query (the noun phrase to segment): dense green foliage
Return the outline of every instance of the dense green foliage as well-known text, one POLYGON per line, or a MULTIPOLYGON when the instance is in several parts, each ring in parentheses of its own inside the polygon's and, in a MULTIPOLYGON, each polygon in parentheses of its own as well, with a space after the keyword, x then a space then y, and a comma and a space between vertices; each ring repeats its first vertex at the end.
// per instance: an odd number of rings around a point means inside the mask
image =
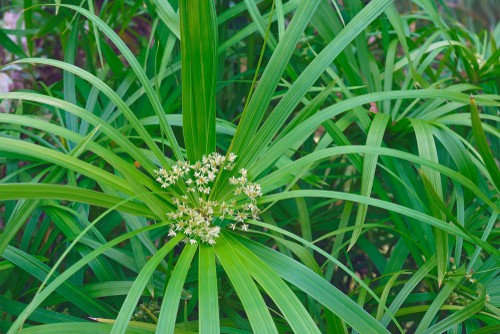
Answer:
POLYGON ((446 1, 404 1, 395 6, 391 1, 267 0, 123 1, 11 2, 12 10, 24 10, 16 28, 0 29, 3 62, 0 74, 22 73, 22 82, 16 91, 0 91, 0 101, 11 103, 0 119, 0 332, 15 333, 400 333, 500 333, 499 171, 500 23, 480 22, 446 8, 446 1))

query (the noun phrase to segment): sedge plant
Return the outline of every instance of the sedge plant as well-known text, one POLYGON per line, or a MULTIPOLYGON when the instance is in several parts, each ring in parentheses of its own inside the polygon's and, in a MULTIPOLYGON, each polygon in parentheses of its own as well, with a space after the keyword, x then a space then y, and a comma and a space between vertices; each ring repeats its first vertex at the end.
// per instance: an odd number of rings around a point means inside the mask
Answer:
MULTIPOLYGON (((0 93, 0 99, 18 101, 15 113, 0 114, 0 155, 5 174, 0 185, 5 225, 0 236, 2 329, 9 333, 176 333, 315 333, 474 332, 483 327, 493 333, 499 322, 499 255, 497 238, 499 173, 492 148, 498 146, 498 87, 493 83, 498 69, 498 34, 475 40, 484 58, 472 57, 466 39, 439 16, 438 7, 414 0, 418 12, 402 17, 390 0, 373 0, 366 6, 359 0, 339 4, 324 0, 296 1, 242 1, 230 6, 225 1, 150 1, 126 15, 110 2, 97 10, 91 1, 80 6, 58 2, 45 8, 26 8, 26 14, 52 10, 67 25, 64 61, 21 54, 12 66, 45 66, 63 71, 62 83, 42 89, 0 93), (131 29, 113 27, 116 16, 136 25, 144 11, 153 18, 149 34, 142 52, 130 48, 124 35, 131 29), (78 66, 79 35, 84 42, 87 68, 78 66), (463 74, 475 75, 472 83, 463 74)), ((30 28, 37 16, 24 14, 30 28)))

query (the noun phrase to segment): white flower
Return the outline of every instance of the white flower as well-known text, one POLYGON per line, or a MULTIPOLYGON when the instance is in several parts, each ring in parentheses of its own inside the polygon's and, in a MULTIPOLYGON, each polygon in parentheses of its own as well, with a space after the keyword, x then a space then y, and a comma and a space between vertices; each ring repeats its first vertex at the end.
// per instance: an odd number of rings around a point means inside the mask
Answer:
POLYGON ((227 160, 231 163, 233 163, 235 160, 237 156, 232 152, 227 156, 227 160))
POLYGON ((260 212, 256 204, 256 198, 262 196, 260 184, 249 182, 247 170, 243 168, 239 170, 240 177, 232 176, 229 180, 233 195, 238 196, 227 202, 219 202, 215 200, 209 200, 213 186, 220 172, 224 170, 232 170, 237 155, 231 153, 226 157, 216 152, 202 157, 202 161, 191 164, 187 162, 181 162, 171 167, 169 171, 163 168, 156 170, 157 180, 164 189, 177 184, 179 180, 184 182, 187 189, 192 195, 177 195, 172 198, 172 203, 177 207, 177 211, 167 213, 167 217, 176 222, 167 234, 171 237, 183 232, 187 236, 182 242, 193 244, 200 242, 212 245, 216 243, 216 239, 222 230, 218 224, 229 217, 235 221, 229 224, 229 228, 235 230, 237 223, 241 223, 241 229, 247 232, 249 225, 244 222, 250 217, 257 219, 260 212))
POLYGON ((196 180, 196 184, 199 185, 207 184, 208 183, 208 179, 206 177, 202 176, 201 176, 196 180))
POLYGON ((247 214, 244 212, 238 212, 236 216, 236 221, 239 222, 244 222, 245 219, 247 219, 247 214))

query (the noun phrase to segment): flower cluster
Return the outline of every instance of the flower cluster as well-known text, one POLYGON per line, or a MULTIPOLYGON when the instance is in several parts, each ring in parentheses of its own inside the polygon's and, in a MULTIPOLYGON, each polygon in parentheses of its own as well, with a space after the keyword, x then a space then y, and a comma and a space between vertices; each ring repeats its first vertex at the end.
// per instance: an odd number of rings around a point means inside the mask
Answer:
POLYGON ((150 322, 154 321, 155 320, 159 317, 160 310, 160 306, 157 302, 153 300, 153 301, 145 303, 140 304, 137 312, 133 314, 131 320, 135 321, 150 322))
POLYGON ((235 198, 227 202, 208 199, 214 183, 221 171, 233 169, 236 157, 235 153, 230 153, 227 157, 218 153, 213 153, 207 156, 203 156, 201 161, 191 164, 187 162, 179 162, 168 171, 162 168, 156 171, 158 182, 165 188, 175 185, 181 179, 187 188, 188 193, 192 193, 194 196, 183 195, 172 199, 173 204, 177 207, 177 211, 167 213, 168 218, 175 221, 168 234, 171 238, 179 233, 186 235, 184 242, 193 244, 201 242, 213 245, 221 230, 220 224, 227 218, 236 221, 229 224, 229 228, 235 229, 239 222, 242 230, 247 231, 249 226, 244 221, 249 218, 258 219, 260 211, 257 206, 257 198, 262 196, 261 185, 249 181, 246 169, 239 170, 240 177, 231 177, 228 182, 233 188, 233 194, 237 196, 245 195, 247 201, 243 204, 237 204, 235 198))
POLYGON ((174 197, 173 199, 174 203, 177 207, 177 211, 167 213, 168 218, 177 222, 171 227, 168 235, 172 237, 181 232, 187 237, 183 242, 194 244, 199 240, 202 242, 210 244, 214 244, 220 232, 220 226, 211 225, 214 219, 214 210, 219 204, 215 201, 210 201, 202 199, 199 200, 199 204, 195 207, 190 207, 187 196, 185 196, 180 200, 174 197))
MULTIPOLYGON (((260 212, 256 204, 256 198, 262 196, 262 192, 260 184, 249 182, 247 175, 247 171, 241 168, 239 172, 241 176, 237 178, 233 176, 229 180, 230 184, 236 187, 233 194, 238 195, 243 193, 250 199, 250 203, 243 204, 243 211, 239 212, 236 216, 236 222, 242 222, 249 217, 249 213, 253 219, 258 219, 258 215, 260 212)), ((234 229, 236 225, 231 223, 231 227, 234 229)))
POLYGON ((187 162, 180 162, 172 167, 172 170, 168 171, 162 168, 154 172, 158 175, 157 182, 162 183, 162 188, 166 188, 176 183, 179 178, 184 179, 186 186, 187 184, 189 192, 197 192, 205 194, 209 194, 211 190, 210 184, 214 182, 218 173, 222 168, 225 170, 231 170, 233 169, 236 156, 234 153, 230 153, 227 157, 217 153, 211 153, 210 155, 202 157, 202 161, 199 161, 194 164, 190 164, 187 162), (195 179, 191 178, 193 175, 195 179))

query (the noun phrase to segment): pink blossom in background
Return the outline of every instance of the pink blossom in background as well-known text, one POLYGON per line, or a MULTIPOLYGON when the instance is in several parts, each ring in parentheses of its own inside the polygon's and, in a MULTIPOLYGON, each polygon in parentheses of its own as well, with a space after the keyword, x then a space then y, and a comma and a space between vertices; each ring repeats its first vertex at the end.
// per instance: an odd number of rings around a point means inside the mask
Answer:
MULTIPOLYGON (((22 71, 20 67, 9 65, 0 72, 0 93, 5 93, 10 91, 24 88, 25 79, 22 71)), ((24 29, 24 22, 19 22, 20 18, 22 20, 21 14, 13 11, 6 11, 3 17, 0 21, 0 27, 7 30, 24 29)), ((8 50, 4 49, 0 45, 0 64, 4 65, 16 59, 8 50)), ((4 100, 0 102, 0 112, 10 112, 12 104, 10 100, 4 100)), ((26 50, 27 46, 26 37, 21 37, 22 48, 26 50)), ((13 42, 18 43, 18 38, 13 35, 8 35, 13 42)))
POLYGON ((15 12, 9 11, 8 11, 4 14, 3 21, 3 28, 8 29, 16 29, 17 25, 17 22, 20 16, 20 14, 15 12))
MULTIPOLYGON (((10 91, 13 87, 13 81, 9 75, 5 73, 1 72, 0 73, 0 93, 5 93, 10 91)), ((0 102, 0 112, 4 113, 10 111, 10 104, 11 106, 10 100, 4 100, 0 102)))
MULTIPOLYGON (((17 29, 24 29, 24 21, 18 28, 18 22, 20 18, 20 13, 13 12, 11 11, 7 11, 4 15, 3 19, 1 20, 0 21, 0 26, 4 29, 14 30, 17 29)), ((26 48, 26 37, 22 37, 21 41, 22 41, 23 48, 26 48)), ((16 37, 12 35, 8 35, 11 40, 15 42, 17 42, 17 41, 16 37)))

